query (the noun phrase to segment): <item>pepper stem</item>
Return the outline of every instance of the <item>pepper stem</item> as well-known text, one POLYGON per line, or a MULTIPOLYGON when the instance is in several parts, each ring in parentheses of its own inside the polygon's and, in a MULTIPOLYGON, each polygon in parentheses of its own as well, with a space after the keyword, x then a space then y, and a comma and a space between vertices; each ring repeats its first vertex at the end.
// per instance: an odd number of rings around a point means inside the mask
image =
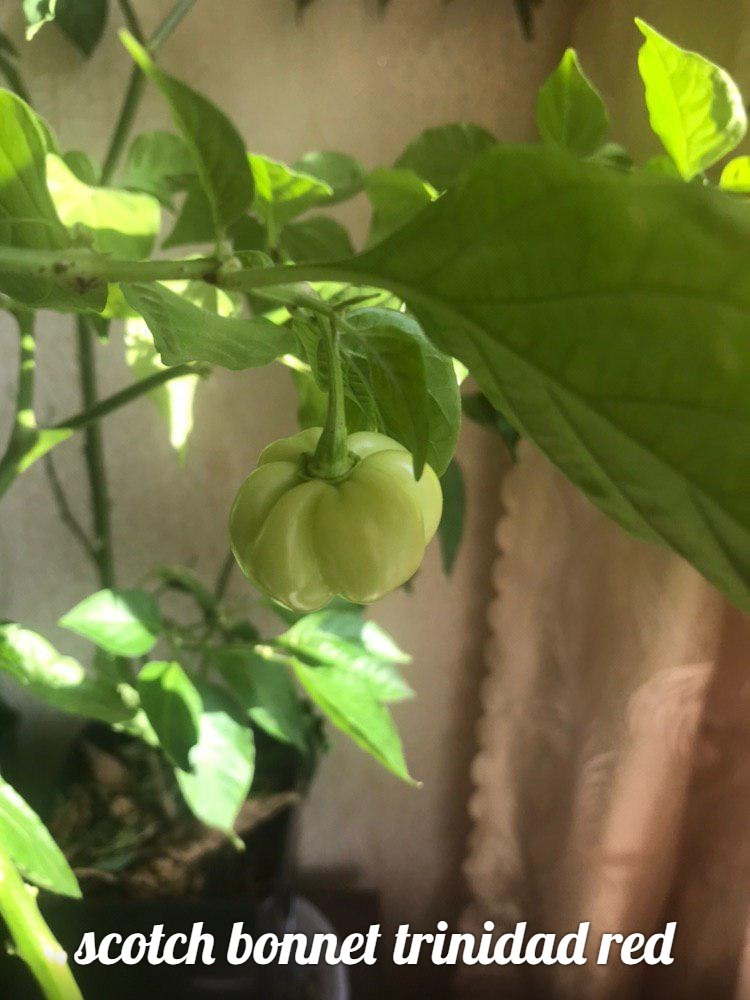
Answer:
POLYGON ((353 465, 347 449, 347 432, 345 416, 345 403, 342 364, 339 355, 339 333, 333 320, 327 327, 327 341, 329 361, 329 377, 328 406, 325 424, 316 449, 308 463, 308 471, 313 477, 334 480, 345 478, 353 465))

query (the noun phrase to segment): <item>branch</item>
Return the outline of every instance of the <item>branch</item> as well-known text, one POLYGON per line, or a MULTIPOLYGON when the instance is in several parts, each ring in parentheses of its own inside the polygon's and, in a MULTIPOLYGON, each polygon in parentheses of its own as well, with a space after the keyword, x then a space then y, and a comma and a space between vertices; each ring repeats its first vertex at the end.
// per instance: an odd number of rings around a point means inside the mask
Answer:
POLYGON ((82 547, 95 566, 98 565, 96 552, 88 535, 75 515, 69 502, 57 473, 53 460, 52 455, 48 453, 44 457, 44 465, 49 484, 61 519, 82 547))
POLYGON ((33 406, 35 371, 36 364, 35 360, 34 315, 30 310, 13 309, 13 314, 18 325, 19 345, 18 378, 14 422, 5 452, 0 459, 0 496, 6 491, 19 473, 19 464, 36 439, 37 429, 33 406))

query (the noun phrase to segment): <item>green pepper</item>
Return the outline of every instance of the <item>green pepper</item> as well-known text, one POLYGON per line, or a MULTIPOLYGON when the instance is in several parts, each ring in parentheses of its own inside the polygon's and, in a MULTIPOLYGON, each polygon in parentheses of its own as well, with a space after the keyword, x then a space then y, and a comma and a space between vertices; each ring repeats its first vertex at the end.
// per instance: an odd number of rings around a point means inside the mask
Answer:
POLYGON ((325 606, 335 594, 359 604, 370 604, 407 581, 419 569, 425 548, 437 529, 442 510, 442 494, 438 478, 428 465, 418 482, 414 477, 411 453, 391 438, 378 433, 359 432, 346 436, 347 470, 336 478, 317 477, 312 459, 321 436, 322 428, 312 428, 269 445, 260 456, 258 468, 245 480, 236 497, 230 515, 231 548, 244 574, 262 591, 292 610, 308 612, 325 606))

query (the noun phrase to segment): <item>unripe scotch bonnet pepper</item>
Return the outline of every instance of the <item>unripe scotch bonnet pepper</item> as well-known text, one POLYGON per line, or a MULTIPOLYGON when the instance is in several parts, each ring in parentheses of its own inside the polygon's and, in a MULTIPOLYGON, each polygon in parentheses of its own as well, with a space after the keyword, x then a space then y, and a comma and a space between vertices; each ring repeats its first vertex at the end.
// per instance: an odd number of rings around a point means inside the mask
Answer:
POLYGON ((261 590, 291 609, 307 612, 322 608, 336 594, 361 605, 373 602, 407 581, 420 566, 426 546, 436 531, 442 513, 442 493, 438 478, 427 464, 418 482, 414 477, 411 453, 391 438, 378 433, 358 432, 348 435, 346 445, 353 466, 343 477, 333 480, 315 477, 309 473, 309 461, 320 437, 322 428, 311 428, 269 445, 261 454, 258 466, 241 486, 230 513, 230 535, 233 552, 244 574, 261 590))

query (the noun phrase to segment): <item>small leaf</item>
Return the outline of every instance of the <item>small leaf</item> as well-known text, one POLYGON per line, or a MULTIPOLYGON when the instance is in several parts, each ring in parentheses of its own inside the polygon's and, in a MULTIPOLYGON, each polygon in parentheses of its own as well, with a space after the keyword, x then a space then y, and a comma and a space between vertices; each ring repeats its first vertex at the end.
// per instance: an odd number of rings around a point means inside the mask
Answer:
POLYGON ((47 183, 60 219, 68 227, 79 227, 92 235, 94 250, 125 259, 138 259, 149 257, 161 224, 160 204, 149 195, 85 184, 78 179, 63 159, 53 154, 47 154, 47 183))
POLYGON ((79 150, 70 150, 64 154, 62 158, 65 164, 78 180, 87 185, 92 186, 98 184, 99 180, 99 170, 86 152, 79 150))
POLYGON ((581 157, 588 157, 595 153, 605 142, 608 128, 608 114, 601 96, 582 71, 575 49, 568 48, 558 66, 542 86, 539 93, 536 112, 538 129, 543 140, 551 145, 559 147, 581 157))
POLYGON ((156 346, 164 363, 170 365, 193 361, 203 361, 233 370, 242 370, 267 364, 294 349, 294 336, 288 328, 279 326, 262 317, 243 319, 221 316, 195 305, 158 284, 130 284, 122 287, 127 303, 143 316, 153 335, 156 346))
POLYGON ((203 189, 210 202, 216 235, 221 235, 230 224, 249 208, 253 197, 253 178, 241 138, 227 117, 205 97, 157 67, 143 47, 127 32, 120 32, 121 40, 143 72, 159 87, 168 101, 174 122, 190 147, 203 189))
POLYGON ((349 199, 362 190, 364 185, 365 171, 361 164, 352 157, 342 153, 327 151, 318 152, 314 151, 306 154, 293 164, 293 170, 315 177, 329 187, 331 192, 327 200, 329 204, 335 204, 349 199))
POLYGON ((59 625, 86 638, 113 655, 136 657, 144 655, 153 648, 162 629, 162 622, 156 599, 149 593, 139 589, 104 589, 86 598, 60 619, 59 625))
MULTIPOLYGON (((173 228, 162 243, 163 249, 171 249, 179 246, 208 243, 215 239, 215 225, 210 201, 197 178, 190 178, 186 184, 186 195, 173 228)), ((236 225, 239 220, 231 225, 236 225)))
POLYGON ((438 195, 435 188, 412 171, 404 168, 395 169, 379 168, 370 173, 365 182, 365 188, 373 209, 373 213, 368 244, 379 243, 394 231, 408 222, 438 195))
POLYGON ((77 880, 66 859, 40 818, 12 786, 0 777, 0 841, 14 864, 26 880, 44 889, 73 898, 81 898, 81 892, 77 880))
POLYGON ((273 738, 294 746, 303 752, 306 748, 307 719, 294 685, 285 666, 263 656, 252 646, 220 648, 211 654, 210 663, 218 669, 237 702, 257 726, 273 738))
POLYGON ((750 156, 745 155, 734 158, 727 163, 722 171, 719 183, 722 188, 728 191, 745 194, 750 193, 750 156))
POLYGON ((255 182, 255 193, 253 207, 264 222, 275 232, 280 231, 287 222, 314 206, 330 200, 333 194, 332 187, 310 174, 302 173, 283 163, 258 154, 247 154, 255 182))
POLYGON ((395 167, 410 171, 439 191, 447 189, 476 158, 480 154, 490 147, 497 144, 496 138, 483 127, 472 123, 454 123, 427 129, 411 142, 395 163, 395 167))
POLYGON ((346 669, 335 666, 308 667, 296 659, 293 664, 296 676, 308 695, 332 723, 387 769, 406 782, 416 784, 409 775, 400 738, 388 710, 374 695, 368 679, 346 669))
POLYGON ((22 6, 27 24, 26 36, 27 40, 32 40, 33 38, 43 25, 54 20, 55 16, 57 0, 23 0, 22 6))
POLYGON ((163 750, 176 766, 186 770, 190 770, 189 754, 199 738, 199 726, 203 706, 200 694, 191 680, 179 663, 172 661, 153 661, 146 664, 138 675, 137 688, 142 706, 163 750))
POLYGON ((482 392, 465 395, 461 399, 463 412, 473 421, 498 433, 504 441, 512 459, 516 462, 518 444, 521 438, 520 434, 501 412, 495 408, 482 392))
POLYGON ((443 496, 443 507, 441 519, 438 529, 438 535, 444 572, 451 574, 461 543, 464 527, 465 491, 462 472, 458 463, 454 458, 441 478, 441 484, 443 496))
MULTIPOLYGON (((354 311, 348 315, 348 323, 361 331, 365 346, 369 344, 372 331, 381 328, 390 330, 392 336, 398 336, 405 343, 416 345, 422 355, 423 367, 427 397, 428 440, 426 459, 438 476, 442 475, 455 451, 460 427, 461 405, 458 384, 452 359, 443 353, 427 338, 417 321, 411 316, 397 310, 380 308, 367 308, 354 311)), ((389 421, 381 409, 381 414, 384 418, 384 431, 409 447, 408 443, 401 435, 401 428, 397 423, 389 421)), ((416 385, 416 394, 420 395, 421 389, 416 385)))
POLYGON ((106 678, 88 676, 83 666, 74 658, 62 655, 43 637, 34 632, 12 623, 0 625, 0 671, 6 672, 19 684, 40 700, 60 710, 112 723, 122 722, 132 717, 138 705, 133 690, 112 682, 106 678))
POLYGON ((746 134, 747 120, 742 97, 735 83, 726 71, 697 53, 685 50, 670 41, 641 19, 636 18, 636 24, 646 39, 639 51, 638 64, 645 88, 651 126, 674 161, 683 178, 688 180, 705 170, 735 148, 746 134))
POLYGON ((108 0, 56 0, 55 21, 69 39, 84 56, 90 57, 100 41, 106 25, 108 0))
POLYGON ((316 216, 305 220, 287 224, 282 231, 280 243, 281 249, 295 262, 300 263, 343 258, 353 255, 354 251, 349 234, 345 228, 334 219, 324 216, 316 216))
POLYGON ((356 610, 344 611, 327 609, 301 618, 276 641, 283 647, 290 649, 305 663, 322 666, 334 666, 344 669, 366 680, 374 697, 380 702, 399 702, 413 697, 414 692, 397 670, 395 664, 409 663, 411 658, 398 647, 390 636, 375 623, 366 619, 356 610))
POLYGON ((190 770, 177 769, 176 774, 177 782, 190 809, 203 823, 231 835, 238 814, 251 789, 255 767, 255 751, 253 734, 233 700, 218 687, 203 683, 198 687, 203 706, 199 721, 198 739, 190 752, 190 770))
POLYGON ((134 140, 129 150, 124 172, 123 186, 155 197, 164 205, 170 208, 173 195, 184 187, 196 169, 192 152, 186 140, 180 136, 164 131, 156 130, 142 133, 134 140))

